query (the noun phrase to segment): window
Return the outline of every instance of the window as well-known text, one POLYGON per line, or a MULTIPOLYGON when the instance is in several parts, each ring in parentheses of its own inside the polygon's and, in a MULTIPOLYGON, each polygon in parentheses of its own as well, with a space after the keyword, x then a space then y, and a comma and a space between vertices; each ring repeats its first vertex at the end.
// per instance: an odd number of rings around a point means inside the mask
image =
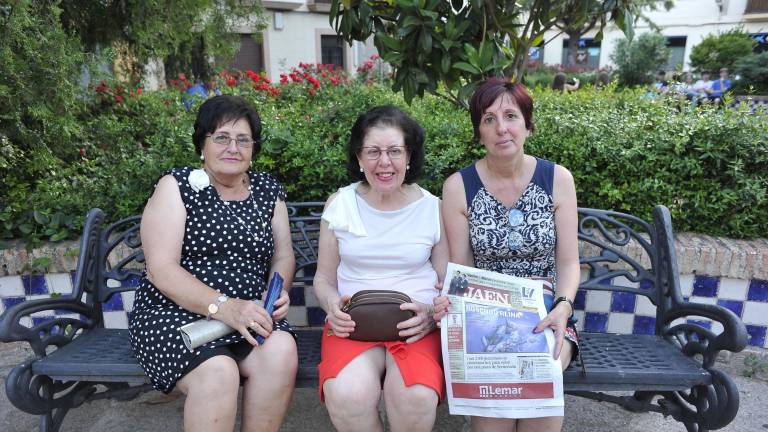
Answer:
POLYGON ((321 35, 321 64, 332 64, 344 68, 344 48, 342 39, 335 35, 321 35))
POLYGON ((671 51, 671 55, 667 63, 664 67, 664 70, 682 70, 685 56, 686 39, 685 35, 680 37, 667 37, 667 47, 669 47, 671 51))
POLYGON ((255 40, 252 34, 241 34, 240 47, 234 58, 232 60, 229 65, 230 68, 243 71, 247 70, 251 70, 258 73, 265 70, 263 48, 263 44, 255 40))
MULTIPOLYGON (((597 69, 600 65, 600 51, 601 43, 592 39, 583 38, 579 40, 578 47, 575 57, 576 62, 576 66, 592 69, 597 69)), ((567 66, 569 53, 568 44, 568 39, 563 39, 563 45, 562 64, 567 66)))

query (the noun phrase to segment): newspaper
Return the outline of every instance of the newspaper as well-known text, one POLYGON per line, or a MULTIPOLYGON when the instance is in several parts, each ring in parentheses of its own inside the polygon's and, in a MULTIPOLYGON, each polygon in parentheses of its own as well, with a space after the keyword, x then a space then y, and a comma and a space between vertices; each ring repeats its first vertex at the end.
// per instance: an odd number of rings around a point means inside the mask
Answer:
POLYGON ((528 418, 550 416, 563 416, 564 409, 561 363, 552 357, 555 344, 554 334, 550 329, 534 334, 533 329, 546 314, 542 292, 545 281, 519 278, 449 263, 442 293, 448 295, 451 301, 448 313, 441 321, 442 352, 450 414, 508 418, 528 418))

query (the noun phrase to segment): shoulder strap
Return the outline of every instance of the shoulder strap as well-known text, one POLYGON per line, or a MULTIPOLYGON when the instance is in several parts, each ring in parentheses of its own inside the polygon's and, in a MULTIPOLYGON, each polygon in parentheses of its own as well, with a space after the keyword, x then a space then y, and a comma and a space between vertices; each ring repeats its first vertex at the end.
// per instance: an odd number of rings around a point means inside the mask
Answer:
POLYGON ((468 211, 472 202, 477 193, 483 185, 476 168, 475 163, 474 163, 463 168, 459 171, 462 177, 464 185, 464 189, 466 198, 467 207, 468 211))
POLYGON ((548 160, 537 158, 537 162, 532 182, 546 191, 550 196, 553 194, 554 172, 555 164, 548 160))

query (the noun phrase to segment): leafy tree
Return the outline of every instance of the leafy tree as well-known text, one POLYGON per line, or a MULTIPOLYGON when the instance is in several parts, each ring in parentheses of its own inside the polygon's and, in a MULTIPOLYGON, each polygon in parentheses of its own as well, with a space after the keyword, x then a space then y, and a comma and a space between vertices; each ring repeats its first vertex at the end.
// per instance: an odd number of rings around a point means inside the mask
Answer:
POLYGON ((173 56, 176 62, 188 66, 202 46, 206 57, 228 59, 236 52, 240 36, 230 31, 232 23, 245 21, 252 17, 256 19, 256 27, 261 30, 265 25, 261 16, 263 10, 259 2, 235 0, 180 0, 146 1, 121 0, 101 1, 60 0, 61 14, 61 23, 66 30, 79 36, 86 50, 92 52, 101 47, 114 46, 119 47, 122 60, 130 60, 127 65, 131 78, 137 78, 141 71, 140 67, 150 58, 162 58, 173 56))
POLYGON ((738 60, 734 65, 734 70, 736 74, 741 76, 740 85, 747 88, 742 90, 747 90, 751 86, 753 91, 759 94, 768 92, 768 52, 764 52, 759 54, 751 54, 738 60))
POLYGON ((649 32, 641 35, 632 41, 625 39, 620 40, 611 56, 611 60, 617 65, 620 84, 628 86, 640 85, 648 83, 652 80, 653 73, 664 66, 667 62, 671 54, 671 50, 666 45, 666 38, 658 32, 649 32))
MULTIPOLYGON (((559 16, 555 26, 568 36, 568 52, 567 65, 575 65, 579 39, 583 36, 597 27, 601 29, 594 39, 602 40, 602 29, 606 26, 607 15, 610 11, 610 2, 595 0, 566 0, 561 2, 563 14, 559 16)), ((657 10, 660 3, 668 11, 674 3, 670 0, 637 0, 631 5, 638 17, 645 20, 653 28, 657 27, 643 14, 643 9, 657 10)))
POLYGON ((750 36, 741 28, 735 28, 719 34, 711 34, 706 37, 698 44, 692 48, 690 56, 690 63, 693 68, 698 71, 704 71, 715 72, 724 67, 733 70, 735 64, 738 60, 751 54, 754 42, 750 36))
MULTIPOLYGON (((494 75, 510 75, 512 79, 521 80, 525 72, 529 49, 542 43, 546 31, 554 27, 558 20, 569 12, 569 2, 545 0, 529 0, 522 2, 507 0, 333 0, 329 15, 330 21, 339 35, 347 41, 364 40, 373 35, 375 44, 383 59, 395 68, 393 90, 402 91, 407 102, 427 92, 438 94, 462 105, 478 81, 494 75), (438 91, 440 82, 445 86, 438 91)), ((600 29, 610 21, 615 23, 630 37, 635 18, 643 1, 631 0, 602 1, 603 15, 600 21, 600 29)))

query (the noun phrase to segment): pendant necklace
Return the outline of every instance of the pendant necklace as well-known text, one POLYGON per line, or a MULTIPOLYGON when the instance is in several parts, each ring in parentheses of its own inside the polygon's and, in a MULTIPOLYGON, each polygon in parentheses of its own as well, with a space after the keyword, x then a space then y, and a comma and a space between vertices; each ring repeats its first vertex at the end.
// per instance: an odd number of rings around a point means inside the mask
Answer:
MULTIPOLYGON (((246 231, 255 241, 259 241, 259 237, 251 231, 251 230, 242 218, 235 213, 230 207, 230 202, 222 200, 219 195, 219 200, 223 203, 224 207, 229 214, 235 218, 246 231)), ((248 187, 249 195, 247 200, 251 202, 253 207, 257 214, 257 223, 256 225, 261 227, 261 231, 266 235, 266 224, 258 207, 253 197, 253 188, 251 183, 248 187)), ((218 196, 218 190, 217 193, 218 196)))

